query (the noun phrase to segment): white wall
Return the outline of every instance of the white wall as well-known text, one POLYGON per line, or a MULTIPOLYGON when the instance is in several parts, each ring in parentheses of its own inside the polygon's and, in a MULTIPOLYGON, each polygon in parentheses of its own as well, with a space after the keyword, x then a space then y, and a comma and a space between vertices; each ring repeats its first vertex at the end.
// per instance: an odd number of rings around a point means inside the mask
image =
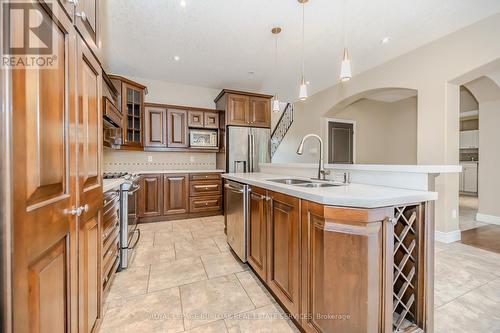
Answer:
POLYGON ((145 98, 145 102, 197 107, 214 109, 215 107, 214 98, 220 93, 221 89, 216 89, 194 86, 186 85, 163 81, 149 79, 136 77, 131 77, 127 76, 127 78, 147 86, 148 90, 148 93, 145 98))
POLYGON ((355 139, 356 145, 355 149, 356 153, 355 160, 357 164, 416 164, 417 160, 417 98, 414 97, 391 103, 371 100, 369 99, 362 99, 337 112, 330 112, 326 116, 330 118, 354 120, 356 124, 355 139))
MULTIPOLYGON (((300 162, 311 162, 315 160, 314 156, 304 154, 301 158, 296 158, 294 151, 301 137, 309 132, 323 135, 323 117, 339 103, 347 98, 382 88, 403 88, 418 90, 417 151, 417 164, 459 164, 459 86, 465 82, 465 75, 500 59, 500 44, 497 39, 500 32, 500 14, 496 14, 484 20, 442 38, 356 76, 346 84, 338 84, 312 96, 305 103, 297 103, 294 123, 275 155, 277 161, 300 162)), ((456 232, 458 228, 458 174, 449 174, 436 177, 436 190, 439 194, 439 199, 436 205, 436 229, 442 232, 456 232)))

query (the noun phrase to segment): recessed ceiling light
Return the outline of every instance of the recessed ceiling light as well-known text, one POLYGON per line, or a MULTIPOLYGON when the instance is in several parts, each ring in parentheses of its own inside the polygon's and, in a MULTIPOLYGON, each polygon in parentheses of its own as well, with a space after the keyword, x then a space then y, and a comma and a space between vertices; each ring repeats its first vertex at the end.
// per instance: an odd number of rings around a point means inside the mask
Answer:
POLYGON ((180 2, 180 6, 182 7, 186 7, 187 4, 185 0, 181 0, 180 2))
POLYGON ((312 83, 310 81, 306 81, 306 84, 309 85, 312 83))
POLYGON ((385 44, 389 42, 391 38, 388 36, 386 37, 384 37, 383 40, 382 38, 380 42, 382 43, 380 44, 385 44))
POLYGON ((176 55, 177 56, 175 56, 172 58, 176 61, 179 61, 180 59, 180 57, 176 55))

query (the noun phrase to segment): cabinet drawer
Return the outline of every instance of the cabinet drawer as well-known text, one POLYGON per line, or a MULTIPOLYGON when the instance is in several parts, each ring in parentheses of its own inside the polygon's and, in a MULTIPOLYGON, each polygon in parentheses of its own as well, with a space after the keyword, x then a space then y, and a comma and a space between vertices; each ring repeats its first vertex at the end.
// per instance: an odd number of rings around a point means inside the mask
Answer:
POLYGON ((201 173, 199 174, 190 174, 190 180, 220 180, 221 178, 221 174, 219 173, 201 173))
POLYGON ((191 182, 190 183, 190 196, 195 196, 220 195, 221 193, 221 181, 193 181, 191 182))
POLYGON ((220 195, 218 196, 194 197, 190 197, 190 212, 199 212, 216 211, 221 209, 221 197, 220 195))

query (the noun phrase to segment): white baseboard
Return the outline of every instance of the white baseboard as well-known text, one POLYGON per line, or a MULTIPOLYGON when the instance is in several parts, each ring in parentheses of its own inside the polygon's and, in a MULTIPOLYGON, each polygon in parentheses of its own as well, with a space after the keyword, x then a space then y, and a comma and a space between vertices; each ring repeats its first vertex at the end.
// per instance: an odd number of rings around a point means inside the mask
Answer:
POLYGON ((444 243, 452 243, 461 240, 461 231, 459 230, 454 230, 456 231, 446 232, 435 231, 435 240, 444 243))
POLYGON ((476 219, 477 221, 486 223, 491 224, 500 225, 500 217, 492 215, 484 214, 478 212, 476 215, 476 219))

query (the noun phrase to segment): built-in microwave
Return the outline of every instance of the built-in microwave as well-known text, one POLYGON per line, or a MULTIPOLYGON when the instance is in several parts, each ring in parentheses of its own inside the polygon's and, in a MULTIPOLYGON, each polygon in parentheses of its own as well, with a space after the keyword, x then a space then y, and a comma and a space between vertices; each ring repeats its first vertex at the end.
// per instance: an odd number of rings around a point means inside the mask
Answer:
POLYGON ((190 147, 201 148, 218 148, 218 130, 200 130, 190 129, 190 135, 189 133, 190 143, 190 147))

